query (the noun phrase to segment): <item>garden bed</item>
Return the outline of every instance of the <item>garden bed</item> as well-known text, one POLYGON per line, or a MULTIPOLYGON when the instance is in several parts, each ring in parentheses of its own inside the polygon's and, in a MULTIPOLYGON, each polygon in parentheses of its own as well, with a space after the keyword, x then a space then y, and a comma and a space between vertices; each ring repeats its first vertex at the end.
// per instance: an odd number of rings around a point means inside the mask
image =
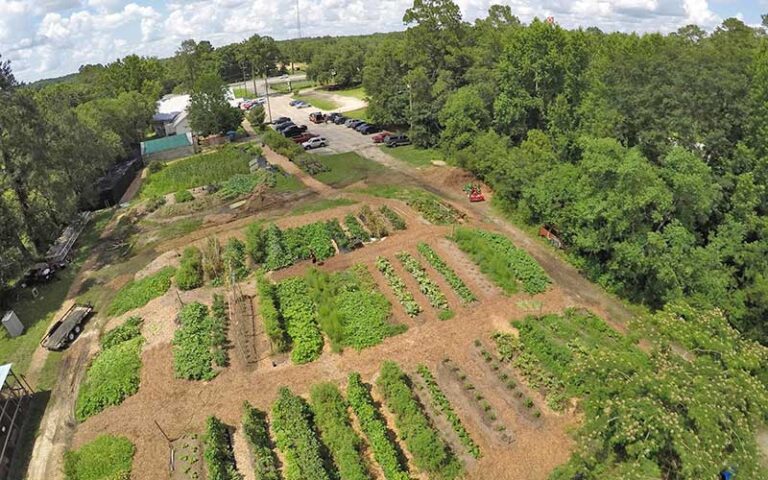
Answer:
POLYGON ((205 479, 205 464, 203 454, 203 443, 197 433, 183 435, 182 437, 172 442, 172 464, 171 480, 201 480, 205 479))

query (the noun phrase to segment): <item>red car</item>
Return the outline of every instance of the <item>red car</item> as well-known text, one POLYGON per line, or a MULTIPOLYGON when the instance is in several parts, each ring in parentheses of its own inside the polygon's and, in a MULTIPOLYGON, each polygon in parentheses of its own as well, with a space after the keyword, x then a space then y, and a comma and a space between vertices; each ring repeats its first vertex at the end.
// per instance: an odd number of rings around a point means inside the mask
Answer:
POLYGON ((315 134, 310 132, 305 132, 301 134, 294 137, 291 137, 291 140, 298 144, 301 144, 307 141, 312 138, 319 136, 315 134))
POLYGON ((385 141, 386 137, 392 135, 392 133, 387 131, 382 131, 372 136, 373 142, 376 143, 382 143, 385 141))

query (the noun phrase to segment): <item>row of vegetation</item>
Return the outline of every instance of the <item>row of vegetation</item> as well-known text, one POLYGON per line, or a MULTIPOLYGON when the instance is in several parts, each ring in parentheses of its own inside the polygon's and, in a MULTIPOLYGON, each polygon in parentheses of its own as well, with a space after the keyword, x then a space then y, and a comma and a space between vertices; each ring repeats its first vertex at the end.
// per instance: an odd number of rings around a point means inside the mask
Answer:
POLYGON ((417 372, 423 380, 429 392, 434 407, 447 418, 462 443, 470 454, 475 458, 480 458, 480 451, 479 447, 471 437, 453 408, 450 402, 438 384, 428 367, 420 364, 417 368, 417 372))
POLYGON ((395 255, 407 272, 412 275, 417 282, 420 290, 426 297, 429 301, 432 307, 441 311, 439 315, 441 319, 448 318, 452 313, 449 309, 447 298, 436 283, 430 279, 425 269, 416 258, 406 252, 400 252, 395 255))
POLYGON ((382 238, 388 235, 388 229, 385 220, 367 205, 364 205, 358 213, 358 216, 368 230, 373 238, 382 238))
POLYGON ((212 380, 216 375, 214 363, 218 366, 225 366, 228 360, 226 350, 226 333, 227 313, 223 298, 216 294, 212 311, 205 305, 195 302, 185 305, 179 314, 180 326, 176 331, 172 342, 173 346, 173 362, 175 375, 179 378, 190 380, 212 380))
POLYGON ((412 295, 403 281, 395 271, 390 261, 383 257, 378 257, 376 261, 376 267, 384 276, 396 297, 403 307, 409 316, 414 317, 422 311, 421 308, 412 295))
POLYGON ((400 459, 397 447, 390 436, 386 423, 380 415, 371 396, 368 386, 363 383, 359 373, 354 372, 349 375, 347 390, 348 401, 358 420, 362 431, 366 437, 376 460, 382 469, 386 480, 406 480, 410 478, 400 459))
MULTIPOLYGON (((482 346, 482 342, 476 340, 475 345, 478 350, 479 355, 484 359, 485 365, 491 372, 507 389, 511 391, 513 398, 526 409, 535 418, 541 418, 541 410, 534 409, 535 403, 533 399, 524 394, 523 390, 518 388, 517 382, 509 375, 501 362, 501 359, 497 359, 488 351, 482 346)), ((564 400, 561 393, 562 387, 558 390, 548 389, 547 392, 548 401, 552 409, 557 410, 562 409, 564 400)), ((513 342, 516 340, 513 335, 506 333, 497 333, 493 336, 498 339, 500 345, 505 342, 513 342)), ((535 385, 535 381, 531 380, 531 385, 535 385)))
POLYGON ((165 267, 154 274, 138 280, 131 281, 119 290, 106 310, 107 315, 112 316, 116 316, 145 305, 151 300, 165 294, 170 287, 175 271, 174 267, 165 267))
POLYGON ((277 284, 277 296, 280 307, 280 313, 285 325, 285 329, 291 340, 292 347, 291 354, 291 360, 298 365, 316 360, 320 356, 323 346, 323 338, 317 323, 317 316, 314 304, 309 295, 310 291, 307 282, 301 278, 292 278, 277 284))
POLYGON ((66 452, 64 459, 64 473, 66 480, 121 480, 130 478, 135 450, 134 444, 125 437, 103 435, 75 450, 66 452))
POLYGON ((382 205, 379 209, 379 211, 389 222, 392 227, 396 230, 405 230, 407 227, 405 220, 396 212, 392 209, 386 205, 382 205))
POLYGON ((289 340, 285 331, 280 315, 276 286, 264 277, 263 273, 259 272, 256 279, 259 302, 259 308, 258 313, 262 320, 264 326, 265 332, 269 339, 272 352, 277 353, 288 351, 289 345, 289 340))
POLYGON ((470 303, 476 301, 476 297, 463 281, 447 263, 426 243, 420 242, 417 247, 419 252, 432 267, 442 275, 464 303, 470 303))
POLYGON ((500 287, 507 293, 515 293, 518 289, 518 284, 522 285, 524 291, 530 294, 537 294, 546 291, 551 281, 541 266, 525 251, 516 247, 510 240, 502 235, 477 229, 457 228, 451 239, 478 264, 482 272, 487 275, 500 287))
POLYGON ((321 383, 313 386, 310 393, 312 410, 314 414, 314 420, 320 432, 323 443, 329 450, 337 467, 340 480, 371 480, 362 453, 362 441, 352 428, 347 411, 347 405, 341 393, 336 385, 331 383, 321 383))
POLYGON ((447 480, 456 478, 462 473, 463 467, 444 442, 423 411, 418 401, 414 396, 408 379, 396 363, 388 361, 383 363, 376 385, 381 393, 389 410, 394 414, 397 427, 401 435, 414 459, 415 464, 421 469, 438 478, 447 480))
POLYGON ((234 454, 231 445, 230 433, 225 425, 215 416, 211 416, 206 420, 205 431, 203 436, 204 452, 204 458, 206 463, 207 477, 210 480, 242 480, 243 476, 236 469, 234 454))
POLYGON ((256 479, 261 480, 280 480, 281 477, 277 457, 273 451, 265 412, 260 411, 253 407, 246 401, 243 406, 243 414, 242 425, 244 437, 248 443, 253 461, 254 471, 256 479))
POLYGON ((138 391, 140 381, 142 336, 140 331, 142 320, 137 317, 131 317, 122 325, 106 333, 101 342, 102 350, 94 359, 88 369, 84 380, 79 389, 75 407, 75 416, 79 421, 83 421, 89 417, 95 415, 108 407, 122 403, 125 399, 138 391))

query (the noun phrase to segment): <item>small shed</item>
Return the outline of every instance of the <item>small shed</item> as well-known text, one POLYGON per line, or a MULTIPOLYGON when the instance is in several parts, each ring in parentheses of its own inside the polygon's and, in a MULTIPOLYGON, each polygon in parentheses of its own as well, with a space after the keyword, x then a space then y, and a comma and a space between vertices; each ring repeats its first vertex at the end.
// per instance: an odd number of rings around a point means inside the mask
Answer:
POLYGON ((168 130, 173 124, 177 117, 179 116, 180 112, 171 112, 169 113, 157 113, 153 115, 151 123, 154 131, 157 137, 163 137, 168 135, 168 130))
POLYGON ((162 138, 150 140, 141 143, 141 154, 145 162, 156 161, 166 161, 193 155, 195 151, 191 133, 177 135, 173 135, 162 138))
POLYGON ((10 479, 10 468, 11 460, 20 438, 24 420, 28 416, 31 397, 33 391, 22 375, 16 375, 12 370, 12 364, 0 365, 0 480, 10 479))
POLYGON ((11 338, 17 337, 23 334, 24 330, 24 326, 18 317, 13 310, 9 310, 4 313, 2 317, 2 324, 5 328, 11 338))

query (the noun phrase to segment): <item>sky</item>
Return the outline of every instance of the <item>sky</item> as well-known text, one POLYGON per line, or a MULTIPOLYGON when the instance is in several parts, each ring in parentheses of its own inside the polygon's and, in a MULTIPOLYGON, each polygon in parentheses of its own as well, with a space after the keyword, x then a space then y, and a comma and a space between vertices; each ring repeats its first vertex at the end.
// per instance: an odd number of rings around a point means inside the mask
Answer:
MULTIPOLYGON (((145 56, 170 57, 183 39, 208 40, 217 46, 239 41, 256 33, 279 39, 298 37, 295 0, 209 0, 205 1, 95 0, 0 0, 0 56, 10 60, 17 80, 32 81, 76 72, 82 64, 106 63, 133 53, 145 56)), ((736 17, 752 25, 759 25, 761 13, 768 13, 768 0, 453 0, 460 5, 465 20, 471 21, 486 14, 489 5, 494 3, 510 5, 514 14, 526 23, 535 17, 553 16, 559 24, 569 28, 596 26, 605 31, 669 32, 692 22, 710 31, 726 18, 736 17)), ((341 35, 403 30, 402 16, 413 0, 299 0, 301 36, 341 35)))

